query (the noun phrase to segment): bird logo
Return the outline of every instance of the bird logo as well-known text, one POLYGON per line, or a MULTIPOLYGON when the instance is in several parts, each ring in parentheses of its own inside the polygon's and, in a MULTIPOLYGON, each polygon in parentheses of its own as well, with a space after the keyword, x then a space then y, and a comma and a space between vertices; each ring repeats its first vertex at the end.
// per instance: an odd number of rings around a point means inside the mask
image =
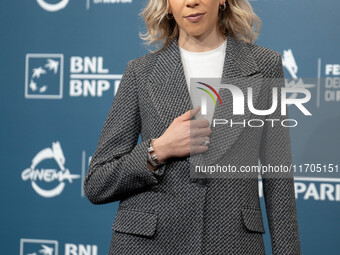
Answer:
POLYGON ((45 84, 39 87, 38 85, 38 81, 40 80, 42 76, 47 74, 49 72, 47 71, 52 71, 54 75, 57 74, 59 67, 59 62, 55 60, 49 58, 48 57, 47 62, 44 66, 44 69, 41 65, 37 68, 33 68, 32 73, 33 73, 30 80, 29 87, 30 88, 32 92, 36 92, 43 93, 47 91, 48 90, 48 86, 45 84))
POLYGON ((44 255, 53 255, 53 248, 47 246, 42 244, 43 249, 40 249, 39 252, 44 255))

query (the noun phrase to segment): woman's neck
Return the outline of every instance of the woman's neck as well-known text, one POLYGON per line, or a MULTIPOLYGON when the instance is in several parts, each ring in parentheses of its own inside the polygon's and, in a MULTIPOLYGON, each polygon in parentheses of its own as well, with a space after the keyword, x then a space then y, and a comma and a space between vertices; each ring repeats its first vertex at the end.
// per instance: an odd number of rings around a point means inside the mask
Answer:
POLYGON ((212 50, 218 47, 226 40, 226 36, 216 32, 217 31, 211 31, 211 33, 203 35, 197 36, 193 36, 184 32, 182 29, 179 34, 178 43, 179 46, 184 49, 188 51, 195 52, 203 52, 212 50))

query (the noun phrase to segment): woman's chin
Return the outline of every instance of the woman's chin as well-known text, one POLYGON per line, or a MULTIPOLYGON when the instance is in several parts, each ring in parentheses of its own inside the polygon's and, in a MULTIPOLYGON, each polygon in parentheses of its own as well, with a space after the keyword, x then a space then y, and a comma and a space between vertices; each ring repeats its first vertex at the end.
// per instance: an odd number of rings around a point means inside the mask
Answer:
POLYGON ((196 30, 192 29, 190 30, 186 30, 187 35, 191 36, 192 37, 199 37, 203 35, 204 33, 204 31, 200 30, 196 30))

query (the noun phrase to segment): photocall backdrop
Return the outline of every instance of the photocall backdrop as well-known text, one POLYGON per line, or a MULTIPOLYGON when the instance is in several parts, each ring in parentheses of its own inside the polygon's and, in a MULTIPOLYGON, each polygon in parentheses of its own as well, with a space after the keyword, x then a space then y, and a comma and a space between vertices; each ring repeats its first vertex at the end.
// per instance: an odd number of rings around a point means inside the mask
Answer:
MULTIPOLYGON (((138 36, 138 32, 145 32, 145 26, 138 14, 146 2, 137 0, 85 0, 81 1, 65 0, 14 0, 3 2, 0 9, 1 43, 0 73, 1 89, 1 168, 0 253, 6 255, 19 254, 74 255, 79 254, 86 255, 107 254, 112 234, 111 227, 119 202, 102 205, 92 205, 84 194, 82 183, 88 167, 90 158, 96 147, 101 129, 128 61, 148 53, 138 36)), ((311 92, 312 98, 306 105, 313 116, 304 116, 297 107, 289 107, 290 118, 296 119, 300 125, 291 129, 291 141, 294 164, 320 164, 328 167, 330 163, 338 170, 340 154, 339 148, 340 104, 340 51, 339 16, 340 2, 336 0, 259 0, 250 2, 264 23, 257 44, 282 53, 285 74, 288 86, 307 88, 311 92)), ((323 178, 311 173, 297 175, 295 181, 297 197, 299 227, 303 254, 340 254, 340 178, 335 175, 323 178)), ((266 226, 265 242, 267 253, 270 254, 270 238, 265 214, 263 216, 266 226)), ((261 206, 265 213, 264 202, 261 197, 261 206)))

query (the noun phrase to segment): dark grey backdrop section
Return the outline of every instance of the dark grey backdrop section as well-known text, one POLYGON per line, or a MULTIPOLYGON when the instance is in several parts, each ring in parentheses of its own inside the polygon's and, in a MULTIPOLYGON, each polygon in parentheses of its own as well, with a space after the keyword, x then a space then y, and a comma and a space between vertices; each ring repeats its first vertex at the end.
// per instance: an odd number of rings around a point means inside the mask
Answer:
MULTIPOLYGON (((115 89, 128 61, 147 53, 138 36, 139 31, 144 31, 144 25, 137 15, 146 1, 135 0, 130 3, 96 3, 92 0, 75 1, 45 0, 40 4, 35 0, 14 0, 3 2, 0 9, 1 43, 0 56, 1 106, 1 147, 0 244, 1 254, 25 254, 37 252, 45 246, 55 249, 52 254, 69 254, 107 254, 112 233, 111 227, 117 208, 117 203, 98 206, 90 204, 82 192, 81 183, 88 166, 89 158, 95 150, 101 129, 113 99, 115 89), (95 69, 78 73, 72 70, 71 62, 89 61, 96 62, 95 69), (97 92, 75 94, 72 89, 75 84, 84 89, 89 83, 97 92), (43 3, 54 4, 66 2, 66 6, 58 11, 47 11, 43 3), (44 178, 26 178, 24 170, 45 173, 44 178), (68 171, 74 176, 68 179, 49 178, 53 172, 64 174, 68 171), (55 73, 46 66, 48 58, 59 64, 55 73), (30 170, 32 161, 37 154, 42 157, 34 169, 30 170), (49 91, 62 97, 58 99, 45 98, 49 91), (59 185, 65 185, 59 194, 50 192, 59 185), (33 70, 43 67, 46 73, 33 75, 33 70), (47 196, 33 188, 32 184, 47 191, 47 196), (102 84, 106 89, 101 96, 98 90, 102 84), (52 143, 57 143, 57 148, 52 149, 52 143), (59 166, 56 160, 61 159, 59 166), (58 91, 62 85, 63 91, 58 91)), ((339 79, 339 72, 326 73, 326 65, 340 65, 339 1, 333 0, 318 1, 314 0, 259 0, 251 2, 255 11, 263 21, 263 28, 257 44, 279 51, 283 55, 284 51, 291 50, 298 69, 295 75, 299 77, 339 79)), ((340 245, 338 239, 340 235, 340 178, 334 175, 328 179, 321 179, 310 174, 307 178, 297 177, 295 181, 299 196, 297 201, 303 254, 340 254, 340 245)), ((328 101, 324 96, 339 93, 339 87, 327 88, 324 83, 315 84, 309 88, 313 98, 307 105, 313 117, 305 117, 295 108, 290 108, 290 117, 299 120, 299 127, 291 129, 294 164, 308 163, 339 164, 339 153, 340 100, 328 101)), ((269 231, 266 225, 265 243, 268 254, 270 249, 269 231)), ((291 74, 285 66, 285 77, 292 78, 291 74)))

